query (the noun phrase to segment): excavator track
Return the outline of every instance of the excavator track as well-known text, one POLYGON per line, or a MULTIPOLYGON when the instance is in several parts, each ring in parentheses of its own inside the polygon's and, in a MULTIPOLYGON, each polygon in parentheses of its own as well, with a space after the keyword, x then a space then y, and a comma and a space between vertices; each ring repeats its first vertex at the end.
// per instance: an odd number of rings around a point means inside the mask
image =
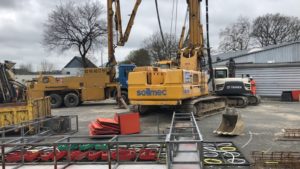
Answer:
POLYGON ((258 95, 252 95, 247 97, 248 99, 248 105, 253 105, 254 106, 258 105, 261 101, 261 97, 258 95))
POLYGON ((226 106, 226 99, 222 97, 214 96, 204 96, 206 97, 202 97, 189 100, 185 101, 180 107, 182 108, 179 108, 183 111, 193 112, 195 116, 200 117, 211 115, 213 113, 219 110, 221 110, 225 108, 226 106))
POLYGON ((131 105, 130 108, 133 111, 141 113, 139 114, 144 114, 153 112, 158 110, 165 109, 172 111, 187 112, 193 112, 194 116, 200 117, 204 117, 215 114, 218 110, 221 110, 226 108, 227 104, 226 98, 222 97, 214 96, 204 96, 202 97, 196 98, 183 101, 184 102, 180 105, 174 106, 163 106, 165 107, 159 106, 153 106, 141 105, 137 106, 135 105, 131 105))
POLYGON ((227 96, 227 102, 229 107, 233 107, 242 108, 248 107, 247 106, 249 102, 248 98, 245 96, 227 96))

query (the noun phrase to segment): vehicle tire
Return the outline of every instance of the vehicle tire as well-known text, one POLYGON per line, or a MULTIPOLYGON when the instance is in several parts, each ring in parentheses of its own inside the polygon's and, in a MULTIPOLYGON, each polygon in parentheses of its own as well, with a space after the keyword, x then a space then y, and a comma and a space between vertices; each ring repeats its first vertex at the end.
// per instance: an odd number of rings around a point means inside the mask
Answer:
POLYGON ((64 99, 64 103, 66 107, 75 107, 79 105, 80 101, 78 95, 74 93, 69 93, 65 95, 64 99))
POLYGON ((144 115, 148 113, 149 111, 149 107, 147 106, 143 106, 139 105, 138 107, 138 111, 140 115, 144 115))
POLYGON ((57 108, 61 107, 63 102, 62 97, 58 94, 50 94, 49 96, 51 99, 51 108, 57 108))

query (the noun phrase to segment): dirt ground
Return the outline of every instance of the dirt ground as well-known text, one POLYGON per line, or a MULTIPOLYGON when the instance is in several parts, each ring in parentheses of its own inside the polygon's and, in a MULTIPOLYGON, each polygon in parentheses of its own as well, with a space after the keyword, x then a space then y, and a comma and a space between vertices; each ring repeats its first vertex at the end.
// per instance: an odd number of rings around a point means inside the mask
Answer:
MULTIPOLYGON (((224 137, 216 136, 213 132, 217 127, 221 120, 221 114, 214 115, 203 119, 197 122, 203 135, 205 141, 231 141, 235 143, 249 160, 251 161, 250 155, 252 151, 264 151, 268 152, 277 151, 300 151, 300 141, 276 141, 276 135, 284 128, 300 128, 300 103, 297 102, 293 103, 288 103, 276 101, 264 101, 258 106, 250 106, 238 110, 242 115, 242 117, 245 122, 245 126, 244 135, 233 137, 224 137)), ((99 117, 113 117, 114 113, 126 111, 121 109, 117 109, 114 101, 108 100, 109 101, 100 102, 84 103, 82 106, 74 108, 62 108, 53 110, 53 115, 79 115, 79 130, 78 135, 88 135, 88 124, 92 121, 99 117)), ((158 132, 157 125, 159 123, 159 132, 163 133, 170 124, 172 115, 172 112, 154 112, 141 116, 141 125, 142 133, 148 133, 155 134, 158 132)))

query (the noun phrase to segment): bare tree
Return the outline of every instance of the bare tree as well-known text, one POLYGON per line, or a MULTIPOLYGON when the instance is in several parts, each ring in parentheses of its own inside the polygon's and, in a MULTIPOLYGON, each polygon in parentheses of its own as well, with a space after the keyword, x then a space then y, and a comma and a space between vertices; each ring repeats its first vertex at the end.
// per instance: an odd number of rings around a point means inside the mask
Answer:
POLYGON ((19 69, 20 73, 25 74, 32 73, 33 71, 33 67, 31 63, 27 63, 29 64, 21 64, 19 67, 19 69))
POLYGON ((144 40, 144 44, 145 48, 148 52, 153 61, 165 60, 169 60, 172 58, 176 57, 176 56, 178 49, 178 44, 175 42, 177 41, 174 35, 166 34, 164 34, 164 37, 166 41, 164 45, 164 43, 159 32, 158 32, 156 33, 155 33, 148 38, 144 40))
POLYGON ((151 57, 146 49, 140 48, 142 49, 135 50, 130 52, 128 56, 127 55, 126 59, 121 63, 134 64, 137 66, 150 66, 151 64, 151 57))
POLYGON ((219 50, 223 52, 232 51, 243 50, 248 49, 250 40, 250 34, 251 24, 248 18, 243 17, 239 17, 237 21, 237 22, 234 23, 228 26, 223 30, 219 33, 221 34, 219 35, 221 40, 219 46, 219 50))
POLYGON ((89 54, 85 57, 88 59, 93 63, 95 64, 99 61, 98 60, 95 56, 94 54, 89 54))
POLYGON ((300 21, 298 18, 294 17, 285 16, 280 14, 267 14, 259 17, 254 20, 253 25, 252 37, 258 42, 260 46, 264 46, 280 44, 280 43, 296 41, 300 40, 300 21))
POLYGON ((77 50, 82 58, 84 66, 85 67, 87 66, 86 61, 87 54, 95 47, 100 47, 100 44, 104 44, 105 40, 105 36, 107 31, 106 27, 106 23, 104 19, 101 19, 101 17, 105 12, 104 7, 100 3, 92 2, 87 2, 83 4, 66 3, 56 7, 56 9, 49 14, 47 23, 45 25, 44 37, 43 44, 51 50, 53 49, 57 49, 62 52, 73 48, 77 50))
POLYGON ((41 63, 41 71, 44 72, 48 72, 48 73, 53 71, 55 67, 54 64, 45 60, 44 59, 41 63))

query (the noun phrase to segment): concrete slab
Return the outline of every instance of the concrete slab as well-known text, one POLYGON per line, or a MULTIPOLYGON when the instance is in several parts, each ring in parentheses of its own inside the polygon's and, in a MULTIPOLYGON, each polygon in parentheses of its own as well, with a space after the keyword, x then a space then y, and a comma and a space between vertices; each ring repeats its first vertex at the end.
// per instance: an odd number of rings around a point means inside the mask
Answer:
MULTIPOLYGON (((242 117, 245 122, 245 131, 241 136, 233 137, 221 137, 212 133, 218 126, 221 121, 221 114, 208 117, 198 122, 199 127, 204 137, 205 141, 232 141, 238 146, 247 158, 247 159, 251 161, 250 155, 252 151, 265 151, 269 152, 274 151, 300 151, 300 141, 275 141, 276 136, 274 135, 280 132, 282 128, 300 128, 300 103, 296 102, 294 103, 290 103, 275 101, 264 101, 258 106, 250 106, 238 110, 242 115, 242 117)), ((79 131, 78 135, 88 135, 88 123, 92 120, 94 120, 98 117, 113 117, 115 112, 120 112, 125 110, 115 109, 116 106, 113 101, 105 101, 107 102, 87 103, 80 107, 74 108, 62 108, 53 110, 53 115, 59 115, 74 114, 79 115, 79 131)), ((159 120, 160 129, 160 133, 167 133, 172 117, 172 112, 161 110, 162 111, 157 111, 141 116, 141 123, 142 133, 157 133, 157 120, 159 120)))

